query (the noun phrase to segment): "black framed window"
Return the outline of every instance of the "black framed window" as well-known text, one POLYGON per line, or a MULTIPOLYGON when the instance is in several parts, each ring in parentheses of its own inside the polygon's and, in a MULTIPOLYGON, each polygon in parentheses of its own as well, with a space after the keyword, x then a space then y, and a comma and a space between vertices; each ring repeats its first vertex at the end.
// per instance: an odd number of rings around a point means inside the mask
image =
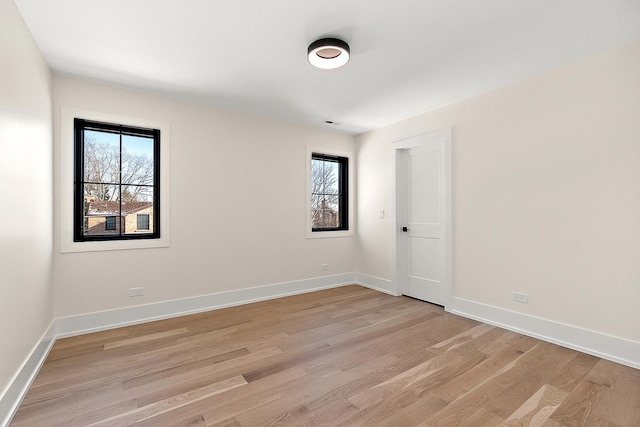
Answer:
POLYGON ((348 158, 318 153, 312 153, 311 160, 311 224, 313 232, 348 230, 348 158))
POLYGON ((74 124, 74 242, 160 238, 160 198, 160 130, 92 121, 76 118, 74 124), (141 223, 147 228, 140 228, 141 223))
POLYGON ((140 230, 149 230, 150 226, 149 218, 149 214, 137 214, 137 229, 140 230))

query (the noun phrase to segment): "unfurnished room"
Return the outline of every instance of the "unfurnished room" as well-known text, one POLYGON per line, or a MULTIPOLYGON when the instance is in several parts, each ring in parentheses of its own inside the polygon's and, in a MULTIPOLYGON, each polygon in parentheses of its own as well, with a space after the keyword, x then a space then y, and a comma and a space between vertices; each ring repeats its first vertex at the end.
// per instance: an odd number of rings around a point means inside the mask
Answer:
POLYGON ((0 426, 475 426, 640 426, 640 0, 472 0, 182 1, 0 0, 0 426))

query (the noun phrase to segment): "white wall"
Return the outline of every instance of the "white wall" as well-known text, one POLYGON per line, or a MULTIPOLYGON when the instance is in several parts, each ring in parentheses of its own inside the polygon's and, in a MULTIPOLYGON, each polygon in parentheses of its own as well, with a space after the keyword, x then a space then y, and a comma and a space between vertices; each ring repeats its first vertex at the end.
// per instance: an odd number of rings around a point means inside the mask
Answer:
POLYGON ((355 263, 355 238, 306 239, 305 235, 306 145, 354 152, 354 137, 221 110, 209 107, 64 77, 55 76, 54 81, 54 144, 55 148, 54 187, 55 236, 54 255, 55 317, 62 317, 278 283, 351 272, 355 263), (171 123, 171 246, 166 248, 78 253, 60 253, 59 217, 60 181, 59 158, 61 145, 73 142, 60 140, 60 110, 62 106, 171 123), (128 298, 128 289, 134 286, 144 286, 145 297, 128 298), (329 271, 321 271, 321 264, 330 264, 329 271))
POLYGON ((393 141, 445 127, 453 127, 454 197, 454 296, 477 302, 640 342, 640 46, 639 42, 593 56, 541 76, 516 84, 357 137, 359 225, 359 247, 358 271, 391 280, 390 238, 391 227, 388 221, 378 219, 379 209, 390 209, 390 145, 393 141), (513 289, 530 295, 527 305, 511 301, 513 289))
POLYGON ((11 382, 41 339, 53 320, 51 286, 52 215, 52 146, 51 113, 51 75, 33 39, 12 0, 0 0, 0 326, 0 400, 4 395, 11 382))

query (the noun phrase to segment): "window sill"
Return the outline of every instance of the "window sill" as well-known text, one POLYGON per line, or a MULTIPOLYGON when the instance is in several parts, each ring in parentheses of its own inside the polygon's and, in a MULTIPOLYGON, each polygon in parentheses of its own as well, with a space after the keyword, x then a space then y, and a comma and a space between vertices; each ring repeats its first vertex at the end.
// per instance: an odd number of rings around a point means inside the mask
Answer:
POLYGON ((353 230, 326 231, 322 231, 314 232, 309 230, 306 237, 310 239, 321 238, 325 238, 348 237, 352 237, 354 234, 353 230))
POLYGON ((159 239, 127 240, 109 241, 62 242, 61 247, 61 253, 87 252, 134 249, 162 248, 170 246, 169 241, 161 238, 159 239))

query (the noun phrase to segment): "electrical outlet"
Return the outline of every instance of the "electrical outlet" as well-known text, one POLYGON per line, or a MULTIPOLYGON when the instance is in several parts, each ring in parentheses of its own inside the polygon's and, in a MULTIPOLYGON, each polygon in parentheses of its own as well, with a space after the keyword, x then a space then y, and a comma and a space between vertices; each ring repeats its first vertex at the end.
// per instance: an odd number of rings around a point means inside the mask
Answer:
POLYGON ((329 270, 329 264, 322 264, 321 266, 321 270, 329 270))
POLYGON ((379 219, 384 219, 385 217, 385 212, 384 210, 380 210, 379 213, 379 219))
POLYGON ((512 299, 515 301, 523 303, 528 303, 528 295, 523 293, 513 291, 512 294, 512 299))
POLYGON ((143 296, 144 294, 144 287, 138 287, 134 288, 130 288, 129 291, 129 297, 134 297, 143 296))

